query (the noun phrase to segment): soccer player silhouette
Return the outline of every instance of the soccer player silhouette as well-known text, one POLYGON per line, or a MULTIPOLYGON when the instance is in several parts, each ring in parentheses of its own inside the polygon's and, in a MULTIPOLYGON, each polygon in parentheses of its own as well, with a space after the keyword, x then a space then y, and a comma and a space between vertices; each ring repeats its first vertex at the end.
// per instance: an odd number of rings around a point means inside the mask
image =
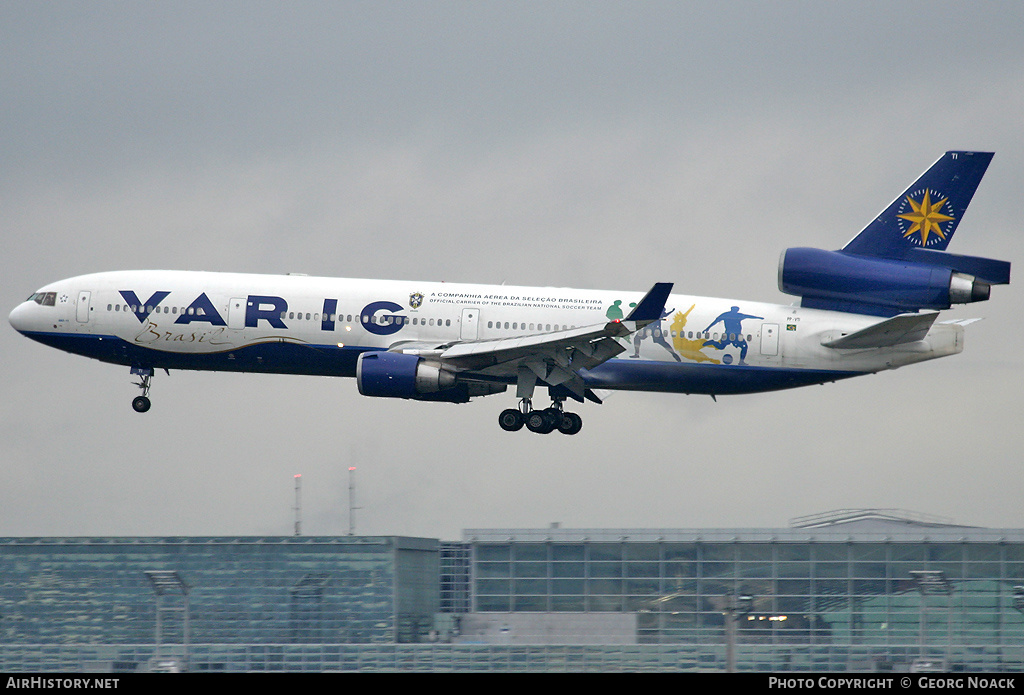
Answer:
POLYGON ((635 354, 630 357, 639 359, 641 342, 648 337, 652 337, 653 341, 666 349, 678 363, 682 361, 680 357, 669 344, 665 339, 665 332, 661 327, 661 322, 672 313, 675 309, 668 309, 662 313, 661 319, 650 324, 645 328, 634 333, 633 341, 635 354))
POLYGON ((705 333, 719 322, 723 323, 724 331, 721 341, 714 341, 708 340, 704 342, 704 346, 711 346, 723 351, 727 345, 732 345, 740 349, 740 359, 739 364, 746 364, 744 360, 747 353, 748 345, 742 334, 742 320, 747 319, 763 319, 763 317, 740 313, 738 306, 733 306, 729 312, 722 313, 704 329, 705 333))

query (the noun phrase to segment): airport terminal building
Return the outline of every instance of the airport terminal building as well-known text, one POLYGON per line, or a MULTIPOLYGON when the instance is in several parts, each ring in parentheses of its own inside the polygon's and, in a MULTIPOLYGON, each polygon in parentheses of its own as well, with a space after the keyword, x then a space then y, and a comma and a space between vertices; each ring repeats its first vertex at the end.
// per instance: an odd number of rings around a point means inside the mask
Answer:
POLYGON ((842 510, 793 520, 788 528, 750 529, 471 529, 458 542, 402 537, 0 538, 0 671, 120 671, 148 670, 237 671, 585 671, 726 670, 787 672, 936 670, 974 672, 1024 671, 1024 529, 988 529, 955 525, 948 520, 889 510, 842 510))

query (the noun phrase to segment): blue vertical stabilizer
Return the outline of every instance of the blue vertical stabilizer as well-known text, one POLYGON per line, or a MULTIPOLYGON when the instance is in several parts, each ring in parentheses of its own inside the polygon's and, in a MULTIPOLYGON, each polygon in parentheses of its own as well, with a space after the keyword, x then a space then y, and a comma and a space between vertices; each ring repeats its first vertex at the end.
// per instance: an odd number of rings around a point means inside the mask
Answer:
POLYGON ((914 248, 945 251, 995 153, 980 152, 948 151, 942 156, 899 197, 895 200, 873 221, 842 249, 845 253, 896 259, 907 257, 914 248))

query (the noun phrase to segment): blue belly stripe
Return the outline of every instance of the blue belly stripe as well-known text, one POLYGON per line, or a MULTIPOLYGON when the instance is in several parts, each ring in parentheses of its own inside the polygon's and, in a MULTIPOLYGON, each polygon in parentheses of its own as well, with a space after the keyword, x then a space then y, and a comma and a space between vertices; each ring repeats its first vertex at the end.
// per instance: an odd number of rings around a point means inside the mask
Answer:
MULTIPOLYGON (((199 353, 181 353, 162 351, 133 344, 111 335, 72 335, 43 332, 25 332, 27 337, 57 349, 115 364, 146 368, 292 374, 355 377, 357 359, 362 352, 380 349, 358 346, 316 345, 279 341, 263 342, 219 352, 199 353)), ((831 382, 864 374, 856 371, 780 368, 743 365, 717 365, 625 359, 613 359, 592 370, 581 370, 586 387, 597 389, 724 395, 763 392, 831 382)), ((505 382, 514 384, 514 377, 509 377, 505 382)))

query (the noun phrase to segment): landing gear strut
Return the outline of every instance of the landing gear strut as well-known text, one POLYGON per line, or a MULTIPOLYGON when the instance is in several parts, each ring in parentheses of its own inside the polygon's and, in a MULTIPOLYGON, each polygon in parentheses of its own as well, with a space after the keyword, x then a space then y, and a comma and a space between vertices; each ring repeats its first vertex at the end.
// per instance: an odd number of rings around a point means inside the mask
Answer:
POLYGON ((152 368, 142 368, 132 367, 131 373, 140 377, 140 381, 134 383, 142 390, 142 394, 133 399, 132 406, 135 411, 141 413, 147 412, 151 406, 151 402, 148 396, 154 371, 152 368))
POLYGON ((551 407, 541 410, 533 410, 531 398, 522 398, 518 409, 505 409, 499 416, 499 424, 505 431, 518 431, 525 425, 530 431, 541 434, 547 434, 557 430, 564 434, 573 435, 579 432, 582 427, 582 419, 578 414, 563 411, 562 404, 563 398, 555 398, 551 407))

